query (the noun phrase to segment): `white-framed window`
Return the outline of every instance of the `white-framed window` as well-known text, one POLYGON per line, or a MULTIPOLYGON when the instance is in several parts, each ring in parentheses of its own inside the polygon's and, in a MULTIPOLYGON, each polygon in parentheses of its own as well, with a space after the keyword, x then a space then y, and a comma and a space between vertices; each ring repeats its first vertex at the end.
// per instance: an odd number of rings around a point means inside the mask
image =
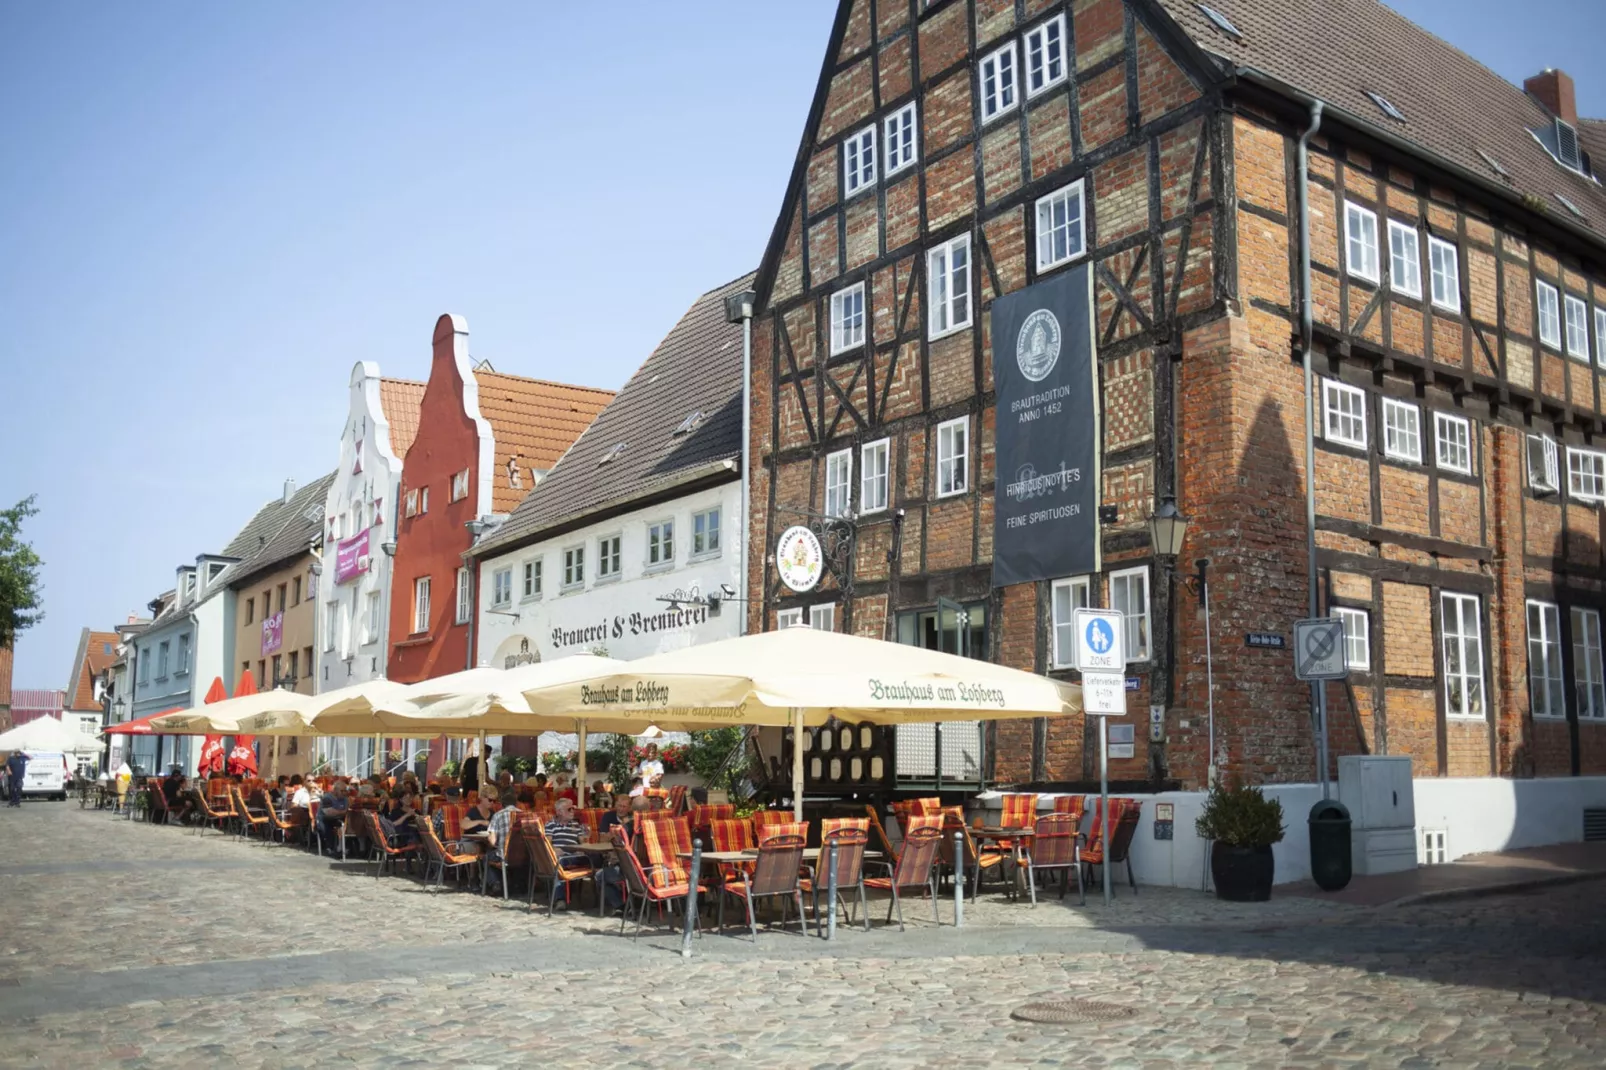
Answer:
POLYGON ((1384 450, 1386 457, 1420 463, 1422 459, 1420 421, 1420 410, 1413 404, 1390 398, 1384 398, 1382 404, 1384 431, 1384 450))
POLYGON ((1606 501, 1606 452, 1572 447, 1567 448, 1568 484, 1569 496, 1582 501, 1595 502, 1606 501))
POLYGON ((1360 389, 1332 379, 1323 379, 1324 426, 1324 437, 1329 441, 1362 449, 1367 446, 1365 393, 1360 389))
POLYGON ((187 675, 190 669, 191 636, 186 633, 180 635, 178 639, 177 657, 175 671, 175 675, 187 675))
POLYGON ((614 534, 600 537, 598 541, 598 555, 596 573, 598 581, 616 579, 621 573, 621 549, 622 539, 620 535, 614 534))
POLYGON ((1132 568, 1110 573, 1110 607, 1123 614, 1125 622, 1125 646, 1126 660, 1130 663, 1150 660, 1150 629, 1149 571, 1146 565, 1132 568))
POLYGON ((1075 668, 1075 645, 1074 614, 1077 609, 1090 607, 1091 580, 1086 575, 1053 581, 1051 595, 1052 632, 1053 646, 1051 654, 1054 668, 1075 668))
POLYGON ((844 143, 844 186, 846 194, 850 196, 874 184, 876 177, 876 127, 872 125, 852 134, 844 143))
MULTIPOLYGON (((410 517, 417 515, 419 494, 417 488, 408 491, 405 497, 405 516, 410 517)), ((335 538, 339 539, 339 518, 335 517, 332 521, 335 538)))
POLYGON ((456 615, 455 620, 457 624, 467 624, 472 617, 473 612, 472 591, 472 574, 470 568, 462 567, 457 570, 456 577, 456 615))
POLYGON ((1596 360, 1598 365, 1606 368, 1606 308, 1598 307, 1594 311, 1594 321, 1596 344, 1596 360))
POLYGON ((1565 343, 1567 354, 1587 362, 1589 358, 1588 323, 1588 307, 1584 301, 1571 295, 1566 295, 1563 302, 1564 314, 1565 343))
POLYGON ((939 423, 937 430, 937 497, 944 497, 964 493, 968 488, 968 417, 960 417, 939 423))
POLYGON ((1080 258, 1085 252, 1083 180, 1079 180, 1036 201, 1037 267, 1040 271, 1080 258))
POLYGON ((1391 264, 1391 288, 1396 292, 1417 298, 1421 297, 1420 246, 1417 232, 1413 227, 1391 218, 1388 222, 1391 264))
POLYGON ((1430 236, 1428 240, 1430 259, 1431 285, 1431 301, 1436 306, 1449 312, 1460 312, 1460 302, 1458 260, 1458 249, 1456 245, 1438 238, 1430 236))
POLYGON ((674 522, 672 518, 649 524, 648 529, 648 546, 647 567, 667 566, 673 564, 675 557, 674 522))
POLYGON ((861 446, 860 464, 861 484, 859 514, 867 514, 885 510, 888 506, 890 439, 884 439, 861 446))
POLYGON ((1067 68, 1065 50, 1066 29, 1065 18, 1062 13, 1028 32, 1025 39, 1026 89, 1028 100, 1065 79, 1067 68))
POLYGON ((1601 632, 1601 614, 1595 610, 1574 607, 1571 611, 1572 634, 1574 650, 1574 676, 1578 718, 1601 719, 1606 718, 1606 678, 1603 674, 1603 662, 1601 632))
POLYGON ((861 282, 834 293, 831 298, 831 354, 835 355, 862 345, 864 341, 865 315, 864 301, 865 297, 865 285, 861 282))
POLYGON ((1536 280, 1536 298, 1538 331, 1541 343, 1557 349, 1561 348, 1561 327, 1558 291, 1556 287, 1542 280, 1536 280))
POLYGON ((563 580, 563 587, 567 589, 579 587, 584 584, 585 574, 585 546, 574 546, 564 549, 563 554, 564 565, 563 580))
POLYGON ((1369 614, 1365 610, 1348 607, 1334 607, 1331 614, 1342 621, 1344 626, 1346 663, 1347 667, 1353 670, 1368 671, 1370 666, 1369 647, 1369 614))
POLYGON ((369 591, 365 597, 365 606, 363 636, 364 646, 378 641, 380 637, 381 591, 369 591))
POLYGON ((776 618, 776 626, 777 630, 801 626, 803 622, 803 608, 777 609, 776 618))
POLYGON ((527 599, 539 598, 542 594, 543 578, 543 560, 538 558, 523 562, 522 568, 522 598, 527 599))
POLYGON ((468 497, 469 477, 469 469, 465 468, 453 475, 450 488, 450 501, 455 502, 468 497))
POLYGON ((692 556, 696 557, 719 553, 721 545, 720 538, 721 512, 719 506, 694 514, 692 518, 692 556))
POLYGON ((824 603, 809 607, 809 621, 811 629, 825 631, 836 631, 836 603, 824 603))
POLYGON ((429 488, 426 486, 419 489, 418 515, 427 515, 429 506, 429 488))
POLYGON ((1441 596, 1441 608, 1443 616, 1443 650, 1447 716, 1484 719, 1486 709, 1484 700, 1483 657, 1478 596, 1445 592, 1441 596))
POLYGON ((825 515, 831 517, 847 517, 851 505, 850 497, 852 474, 852 450, 841 450, 829 454, 826 459, 826 478, 824 508, 825 515))
POLYGON ((1562 664, 1559 608, 1555 604, 1529 599, 1527 603, 1528 645, 1528 670, 1532 716, 1558 718, 1566 716, 1562 664))
POLYGON ((1472 470, 1470 421, 1465 418, 1446 413, 1435 413, 1435 452, 1436 462, 1439 467, 1464 474, 1470 474, 1472 470))
POLYGON ((1349 274, 1375 284, 1379 281, 1379 258, 1377 220, 1375 213, 1368 209, 1352 202, 1346 202, 1346 265, 1349 274))
MULTIPOLYGON (((431 608, 431 576, 415 578, 413 633, 425 633, 429 628, 431 608)), ((338 603, 331 603, 330 627, 331 645, 338 623, 338 603)))
POLYGON ((1016 44, 1012 41, 983 58, 980 69, 981 87, 981 115, 984 123, 1013 108, 1018 102, 1016 54, 1016 44))
POLYGON ((885 143, 885 175, 890 176, 913 164, 917 157, 917 118, 916 105, 912 102, 887 117, 884 123, 885 143))
MULTIPOLYGON (((342 658, 349 658, 353 655, 352 639, 353 633, 352 608, 347 602, 340 601, 338 652, 342 658)), ((275 677, 278 677, 277 664, 279 659, 275 656, 275 677)))
MULTIPOLYGON (((329 601, 325 607, 325 614, 323 642, 323 651, 328 652, 334 652, 338 627, 338 601, 329 601)), ((414 631, 423 630, 415 627, 414 631)))
POLYGON ((1527 465, 1530 489, 1537 493, 1550 493, 1559 489, 1558 449, 1555 442, 1547 436, 1530 434, 1527 438, 1527 465))
POLYGON ((970 236, 967 232, 929 251, 928 256, 928 336, 934 339, 968 326, 971 322, 970 236))
POLYGON ((512 601, 512 567, 507 567, 493 571, 493 580, 492 604, 496 606, 509 606, 512 601))

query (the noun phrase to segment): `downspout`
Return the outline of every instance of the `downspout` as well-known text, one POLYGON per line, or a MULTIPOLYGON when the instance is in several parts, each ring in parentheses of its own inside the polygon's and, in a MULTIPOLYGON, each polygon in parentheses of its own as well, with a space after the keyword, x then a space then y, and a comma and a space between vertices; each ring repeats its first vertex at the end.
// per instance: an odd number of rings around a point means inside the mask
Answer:
MULTIPOLYGON (((1297 199, 1299 216, 1301 353, 1305 400, 1304 450, 1305 454, 1305 504, 1307 540, 1308 617, 1315 618, 1319 612, 1317 555, 1315 534, 1316 509, 1314 431, 1315 414, 1312 346, 1313 342, 1313 304, 1311 294, 1311 266, 1308 143, 1320 129, 1324 106, 1321 100, 1312 100, 1310 107, 1310 124, 1299 138, 1297 150, 1297 199)), ((1318 776, 1324 802, 1329 796, 1325 683, 1312 681, 1311 692, 1318 776)))
POLYGON ((738 621, 738 635, 745 635, 748 627, 748 591, 750 519, 750 497, 751 371, 752 309, 750 305, 743 316, 742 448, 740 496, 741 508, 741 533, 737 557, 740 570, 738 589, 741 600, 738 621))

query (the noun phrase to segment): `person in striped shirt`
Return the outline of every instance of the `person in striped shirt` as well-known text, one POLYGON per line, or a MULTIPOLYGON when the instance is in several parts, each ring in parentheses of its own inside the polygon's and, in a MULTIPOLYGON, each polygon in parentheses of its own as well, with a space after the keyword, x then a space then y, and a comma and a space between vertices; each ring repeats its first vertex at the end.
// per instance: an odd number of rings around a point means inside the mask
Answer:
POLYGON ((555 805, 554 818, 546 823, 544 831, 559 857, 560 864, 566 868, 585 865, 588 861, 586 856, 573 850, 578 845, 584 841, 585 827, 576 819, 573 801, 561 797, 555 805))

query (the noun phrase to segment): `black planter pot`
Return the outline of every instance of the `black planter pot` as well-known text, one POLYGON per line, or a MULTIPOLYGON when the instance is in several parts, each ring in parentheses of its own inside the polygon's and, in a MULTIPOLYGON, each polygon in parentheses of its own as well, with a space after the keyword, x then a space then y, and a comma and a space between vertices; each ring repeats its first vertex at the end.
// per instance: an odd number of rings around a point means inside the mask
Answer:
POLYGON ((1212 845, 1211 868, 1218 899, 1239 902, 1260 902, 1269 900, 1275 872, 1273 851, 1269 845, 1253 847, 1235 846, 1217 842, 1212 845))

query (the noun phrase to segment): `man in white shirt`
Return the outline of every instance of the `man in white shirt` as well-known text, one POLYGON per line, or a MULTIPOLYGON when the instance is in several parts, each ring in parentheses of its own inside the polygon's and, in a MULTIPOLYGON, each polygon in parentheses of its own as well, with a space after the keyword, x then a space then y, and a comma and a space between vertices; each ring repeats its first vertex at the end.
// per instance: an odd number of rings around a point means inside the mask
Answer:
POLYGON ((310 792, 299 773, 291 778, 290 784, 292 791, 290 806, 294 808, 310 809, 311 799, 310 792))
POLYGON ((659 751, 656 742, 647 746, 645 755, 637 771, 646 785, 656 785, 659 779, 663 776, 665 771, 663 762, 659 759, 659 751))

